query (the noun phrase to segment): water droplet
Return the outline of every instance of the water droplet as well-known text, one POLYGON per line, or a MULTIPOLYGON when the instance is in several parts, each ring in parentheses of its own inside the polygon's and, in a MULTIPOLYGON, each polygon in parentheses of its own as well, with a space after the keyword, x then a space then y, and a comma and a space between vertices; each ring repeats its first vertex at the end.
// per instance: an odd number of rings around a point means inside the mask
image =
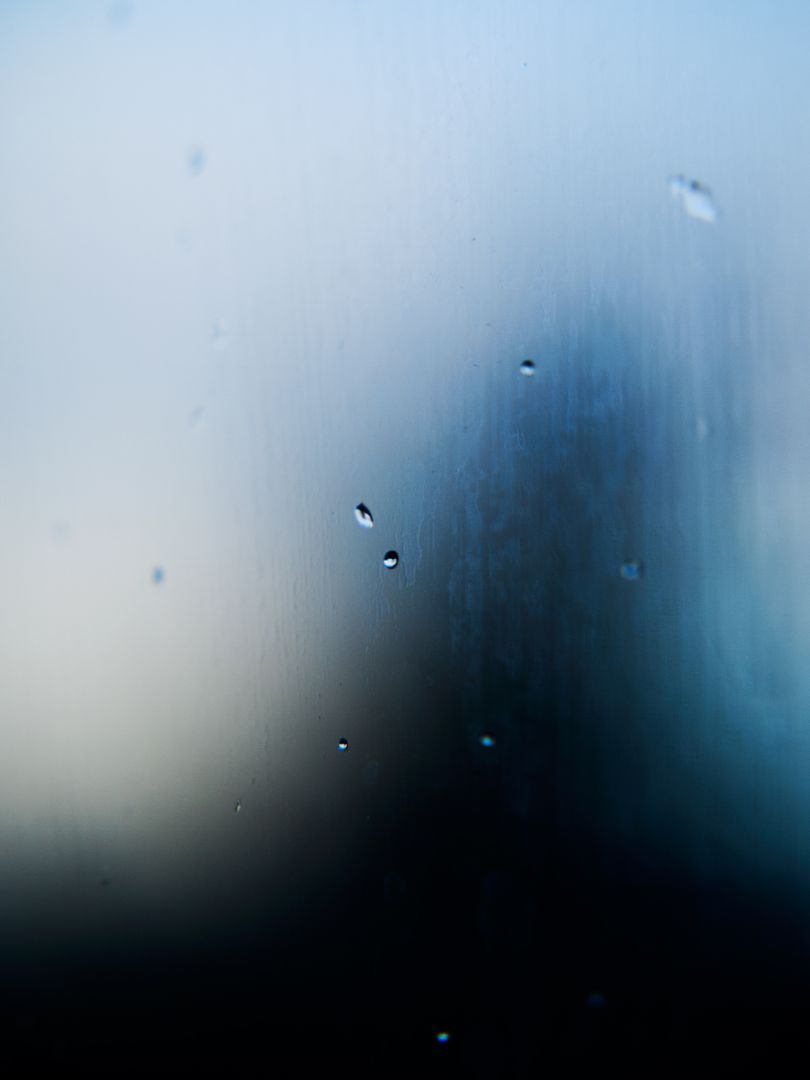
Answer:
POLYGON ((642 565, 639 561, 633 560, 622 562, 620 569, 621 576, 624 580, 631 581, 637 581, 641 578, 643 571, 642 565))
POLYGON ((202 406, 195 406, 190 413, 188 420, 190 426, 197 426, 202 422, 204 415, 204 410, 202 406))
POLYGON ((603 994, 598 992, 592 992, 586 996, 586 1005, 590 1008, 594 1008, 599 1009, 605 1007, 605 998, 603 994))
POLYGON ((446 1031, 441 1031, 436 1034, 435 1038, 438 1043, 444 1044, 448 1043, 451 1037, 450 1033, 446 1031))
POLYGON ((668 177, 668 186, 673 197, 681 200, 685 213, 691 218, 708 223, 714 223, 718 216, 718 210, 710 190, 702 185, 696 180, 690 180, 682 175, 668 177))
POLYGON ((195 146, 188 152, 188 167, 189 171, 192 176, 197 176, 201 174, 205 168, 207 160, 205 150, 199 146, 195 146))
POLYGON ((709 426, 707 421, 704 417, 699 417, 696 422, 695 427, 695 433, 698 440, 703 441, 708 437, 709 431, 709 426))
POLYGON ((242 808, 242 804, 240 800, 236 800, 233 809, 235 814, 240 813, 242 808))
POLYGON ((341 738, 338 743, 338 748, 339 752, 344 753, 348 750, 349 746, 348 740, 344 738, 341 738))
POLYGON ((71 528, 69 523, 61 521, 54 523, 51 528, 51 536, 54 541, 58 543, 63 544, 70 540, 71 532, 71 528))
POLYGON ((484 733, 479 738, 480 745, 485 748, 491 748, 495 746, 496 741, 493 735, 488 733, 484 733))
POLYGON ((227 334, 227 328, 225 324, 222 320, 216 320, 211 327, 210 339, 213 345, 220 347, 224 345, 227 334))
POLYGON ((354 510, 355 518, 360 525, 365 528, 371 528, 374 524, 373 516, 367 506, 363 503, 359 503, 354 510))
POLYGON ((153 583, 157 585, 163 583, 165 576, 165 571, 160 567, 155 567, 152 572, 152 579, 153 583))
POLYGON ((520 366, 520 373, 525 376, 530 377, 534 375, 536 370, 536 365, 534 361, 530 359, 525 359, 520 366))
POLYGON ((399 556, 397 552, 392 549, 385 554, 383 561, 384 566, 389 569, 392 569, 397 567, 399 560, 399 556))

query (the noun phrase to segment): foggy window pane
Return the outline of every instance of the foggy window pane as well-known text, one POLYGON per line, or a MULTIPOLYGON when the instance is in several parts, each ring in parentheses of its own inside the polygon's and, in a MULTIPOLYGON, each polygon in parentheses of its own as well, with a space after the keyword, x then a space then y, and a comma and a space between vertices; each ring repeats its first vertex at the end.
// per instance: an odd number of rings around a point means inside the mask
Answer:
POLYGON ((4 1046, 31 1061, 77 1065, 124 1047, 138 1063, 245 1065, 258 1055, 281 1075, 314 1059, 372 1075, 519 1077, 563 1073, 574 1063, 690 1061, 706 1041, 706 1064, 802 1047, 808 998, 810 691, 810 373, 809 8, 796 2, 642 4, 627 0, 206 3, 10 1, 0 6, 0 975, 4 1046))

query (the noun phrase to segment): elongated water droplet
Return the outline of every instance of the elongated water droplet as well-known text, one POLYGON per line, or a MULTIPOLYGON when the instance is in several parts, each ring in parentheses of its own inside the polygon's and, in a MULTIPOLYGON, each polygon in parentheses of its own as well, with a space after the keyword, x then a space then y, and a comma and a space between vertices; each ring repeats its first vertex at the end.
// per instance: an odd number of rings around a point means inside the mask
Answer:
POLYGON ((621 576, 624 580, 631 581, 637 581, 641 578, 643 571, 642 564, 636 560, 630 560, 622 563, 620 569, 621 576))
POLYGON ((344 753, 348 750, 349 746, 348 740, 342 737, 338 742, 338 749, 340 753, 344 753))
POLYGON ((711 191, 696 180, 691 180, 682 175, 668 177, 668 186, 673 197, 681 200, 685 213, 691 218, 708 223, 714 223, 718 216, 718 210, 711 191))
POLYGON ((392 569, 397 567, 399 562, 399 556, 397 552, 392 549, 385 554, 383 561, 385 568, 392 569))
POLYGON ((536 365, 534 361, 530 359, 525 359, 520 366, 520 373, 525 376, 530 377, 534 375, 536 370, 536 365))
POLYGON ((152 574, 152 580, 154 584, 158 585, 163 582, 165 577, 165 573, 162 567, 154 567, 152 574))
POLYGON ((236 814, 240 813, 242 808, 241 800, 236 800, 233 809, 236 814))
POLYGON ((374 524, 373 516, 368 508, 364 503, 359 503, 354 510, 355 517, 359 525, 365 528, 371 528, 374 524))

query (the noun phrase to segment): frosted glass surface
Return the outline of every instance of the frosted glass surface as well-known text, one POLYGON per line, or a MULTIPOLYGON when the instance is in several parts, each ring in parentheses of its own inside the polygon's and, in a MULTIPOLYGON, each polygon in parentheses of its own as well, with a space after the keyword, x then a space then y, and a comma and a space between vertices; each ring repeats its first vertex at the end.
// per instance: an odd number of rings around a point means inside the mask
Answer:
MULTIPOLYGON (((771 949, 744 928, 762 906, 796 972, 806 956, 810 769, 810 477, 809 370, 810 8, 800 3, 247 3, 3 3, 0 24, 0 945, 24 967, 57 949, 129 960, 133 941, 200 954, 347 934, 372 987, 412 956, 428 986, 423 1022, 440 1024, 472 970, 553 954, 576 1002, 617 983, 639 996, 650 954, 667 983, 704 962, 712 973, 691 988, 713 1002, 725 995, 743 947, 771 949), (448 948, 448 970, 432 967, 439 941, 448 948), (374 518, 368 529, 354 515, 361 502, 374 518)), ((324 988, 340 985, 338 960, 318 977, 324 988)))

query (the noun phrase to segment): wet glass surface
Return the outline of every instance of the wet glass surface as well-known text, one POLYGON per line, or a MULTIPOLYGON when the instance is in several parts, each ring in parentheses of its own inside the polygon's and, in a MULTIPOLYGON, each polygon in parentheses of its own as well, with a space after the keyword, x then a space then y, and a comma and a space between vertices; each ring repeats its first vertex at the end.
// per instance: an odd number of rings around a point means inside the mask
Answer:
POLYGON ((808 364, 810 10, 800 3, 625 3, 140 3, 6 4, 0 9, 0 665, 0 982, 6 1038, 62 1062, 139 1035, 145 1058, 181 1044, 192 1061, 329 1050, 396 1075, 528 1076, 550 1061, 654 1059, 714 1034, 723 1053, 744 1029, 762 1044, 808 1002, 810 607, 808 364))

